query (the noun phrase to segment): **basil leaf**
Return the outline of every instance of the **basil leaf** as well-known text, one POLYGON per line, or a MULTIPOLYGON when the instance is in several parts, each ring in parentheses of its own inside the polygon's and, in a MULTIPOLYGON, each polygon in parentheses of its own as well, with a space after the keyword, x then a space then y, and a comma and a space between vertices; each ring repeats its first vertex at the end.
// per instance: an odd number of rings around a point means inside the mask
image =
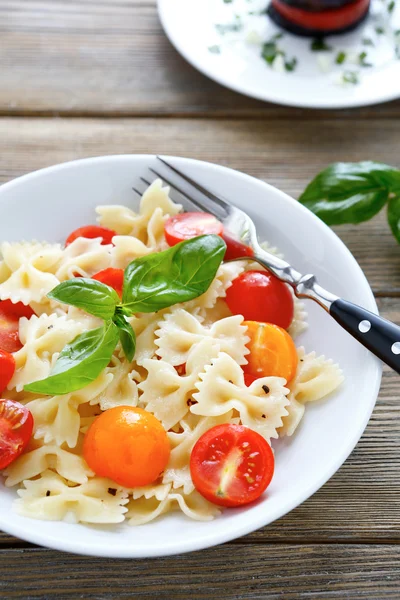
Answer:
POLYGON ((387 209, 387 216, 389 224, 393 234, 398 242, 400 244, 400 193, 390 198, 387 209))
POLYGON ((88 278, 77 278, 63 282, 56 287, 47 295, 51 299, 80 308, 97 317, 108 320, 113 317, 116 305, 120 303, 120 298, 114 289, 98 281, 88 278))
POLYGON ((331 165, 316 176, 300 197, 299 201, 329 225, 336 225, 344 223, 358 223, 369 219, 380 211, 388 200, 391 188, 400 186, 400 172, 393 167, 380 163, 366 161, 358 163, 336 163, 331 165))
POLYGON ((154 312, 177 303, 189 301, 201 295, 207 290, 214 278, 226 251, 226 245, 222 238, 216 235, 203 235, 180 243, 165 251, 140 257, 128 265, 125 271, 122 305, 133 313, 138 312, 154 312))
POLYGON ((113 320, 115 324, 119 330, 119 337, 125 355, 128 361, 132 361, 135 353, 136 347, 136 336, 134 331, 131 325, 126 320, 124 316, 120 313, 117 307, 117 311, 114 316, 113 320))
POLYGON ((53 395, 63 395, 81 389, 96 379, 108 364, 118 341, 118 327, 111 321, 98 328, 84 333, 78 336, 69 344, 64 347, 49 377, 24 386, 24 390, 35 393, 53 395))

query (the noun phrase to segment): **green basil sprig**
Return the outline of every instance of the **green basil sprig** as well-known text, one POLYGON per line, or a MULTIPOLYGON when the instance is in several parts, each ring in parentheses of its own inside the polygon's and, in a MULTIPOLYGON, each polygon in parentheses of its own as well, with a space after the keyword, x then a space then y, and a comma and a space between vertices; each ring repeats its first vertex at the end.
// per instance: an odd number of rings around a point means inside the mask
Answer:
POLYGON ((386 164, 369 161, 357 163, 334 163, 318 174, 301 195, 299 201, 329 225, 337 225, 347 223, 356 224, 370 219, 375 215, 386 205, 388 221, 394 236, 400 244, 400 170, 386 164))
POLYGON ((61 283, 49 293, 48 297, 59 302, 78 307, 95 316, 104 320, 103 326, 80 335, 64 348, 48 378, 25 385, 23 390, 41 394, 58 395, 70 393, 82 388, 97 378, 102 371, 109 363, 119 339, 127 360, 132 361, 135 353, 136 340, 134 331, 126 319, 138 312, 154 312, 181 302, 189 301, 206 292, 214 278, 226 251, 226 245, 221 237, 214 235, 204 235, 183 242, 165 251, 141 257, 131 262, 125 270, 122 302, 114 289, 93 279, 77 278, 61 283))

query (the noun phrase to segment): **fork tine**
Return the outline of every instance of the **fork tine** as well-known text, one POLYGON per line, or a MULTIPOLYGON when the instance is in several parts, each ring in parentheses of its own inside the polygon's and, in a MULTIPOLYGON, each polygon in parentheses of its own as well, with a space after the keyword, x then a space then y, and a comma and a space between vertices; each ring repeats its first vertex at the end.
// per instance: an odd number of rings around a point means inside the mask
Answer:
POLYGON ((132 189, 140 198, 142 195, 142 193, 134 187, 132 187, 132 189))
POLYGON ((157 155, 157 159, 174 172, 187 182, 204 195, 219 205, 222 209, 226 210, 229 206, 227 202, 223 200, 219 197, 214 194, 209 190, 195 181, 162 158, 161 156, 157 155))
POLYGON ((150 186, 151 184, 151 182, 150 182, 143 177, 140 177, 141 181, 145 183, 146 185, 150 186))
POLYGON ((165 176, 160 174, 156 171, 150 167, 149 166, 149 170, 161 179, 173 189, 174 189, 183 196, 191 203, 201 210, 203 212, 204 212, 206 207, 202 204, 198 202, 195 200, 175 184, 168 180, 165 176))

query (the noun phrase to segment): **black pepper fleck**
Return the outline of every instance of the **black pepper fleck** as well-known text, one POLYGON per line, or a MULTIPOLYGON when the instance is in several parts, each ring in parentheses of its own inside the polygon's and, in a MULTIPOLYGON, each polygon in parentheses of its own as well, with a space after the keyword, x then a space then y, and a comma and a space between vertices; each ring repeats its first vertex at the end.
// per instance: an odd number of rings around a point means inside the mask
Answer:
POLYGON ((51 495, 51 491, 49 490, 47 490, 46 495, 46 497, 49 497, 51 495))
POLYGON ((108 493, 113 496, 116 496, 117 490, 118 489, 112 488, 108 488, 108 493))
POLYGON ((262 388, 267 395, 270 391, 270 388, 266 385, 263 385, 262 388))
POLYGON ((266 415, 264 414, 262 414, 262 418, 266 418, 266 415))

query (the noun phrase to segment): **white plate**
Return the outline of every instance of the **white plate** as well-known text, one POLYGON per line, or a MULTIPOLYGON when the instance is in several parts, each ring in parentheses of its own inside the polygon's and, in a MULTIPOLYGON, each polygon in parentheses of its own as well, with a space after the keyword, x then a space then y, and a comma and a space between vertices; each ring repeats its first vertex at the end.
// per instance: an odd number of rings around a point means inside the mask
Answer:
POLYGON ((267 16, 242 17, 243 32, 226 33, 223 37, 216 30, 215 23, 233 23, 234 14, 247 15, 249 9, 264 7, 268 4, 267 0, 235 0, 227 5, 221 0, 158 0, 159 15, 167 36, 183 57, 201 72, 225 86, 243 94, 259 99, 290 106, 317 108, 341 108, 367 105, 390 100, 400 97, 400 60, 395 58, 393 37, 375 33, 375 26, 384 26, 387 31, 400 29, 400 3, 389 18, 383 0, 374 0, 370 16, 355 32, 330 37, 326 40, 333 49, 331 53, 310 51, 310 40, 285 33, 279 44, 287 53, 288 59, 295 57, 299 60, 295 72, 275 72, 260 56, 262 44, 245 41, 259 36, 258 42, 269 40, 279 30, 267 16), (335 58, 339 50, 345 50, 353 63, 360 52, 366 51, 374 64, 373 68, 359 67, 351 63, 336 66, 335 58), (359 72, 360 83, 342 85, 338 83, 344 71, 359 72), (321 71, 326 65, 319 65, 318 60, 332 63, 328 74, 321 71), (362 46, 362 38, 371 38, 376 47, 362 46), (220 54, 213 54, 208 49, 214 46, 220 46, 220 54))
MULTIPOLYGON (((276 452, 276 473, 272 483, 261 501, 248 507, 227 510, 212 522, 195 522, 176 512, 135 529, 123 524, 114 527, 99 527, 33 520, 16 515, 12 510, 12 502, 16 496, 15 490, 6 489, 0 481, 0 529, 31 542, 65 551, 106 557, 143 557, 160 556, 202 549, 244 535, 277 519, 300 504, 323 485, 342 464, 354 447, 366 426, 375 402, 380 384, 381 368, 379 361, 336 324, 320 307, 309 301, 308 306, 310 326, 299 341, 309 350, 314 350, 339 362, 344 371, 346 379, 339 392, 329 399, 307 407, 305 418, 293 438, 286 438, 274 444, 276 452)), ((0 187, 0 240, 40 240, 61 241, 76 227, 95 221, 95 205, 115 203, 135 207, 137 200, 131 189, 141 175, 148 175, 148 165, 155 165, 155 158, 150 156, 112 156, 71 162, 32 173, 0 187)), ((249 213, 255 220, 260 237, 279 247, 301 272, 317 274, 322 285, 335 292, 376 312, 376 305, 368 283, 353 256, 333 232, 310 212, 285 194, 265 183, 241 173, 216 165, 176 157, 176 165, 218 193, 223 194, 249 213)))

